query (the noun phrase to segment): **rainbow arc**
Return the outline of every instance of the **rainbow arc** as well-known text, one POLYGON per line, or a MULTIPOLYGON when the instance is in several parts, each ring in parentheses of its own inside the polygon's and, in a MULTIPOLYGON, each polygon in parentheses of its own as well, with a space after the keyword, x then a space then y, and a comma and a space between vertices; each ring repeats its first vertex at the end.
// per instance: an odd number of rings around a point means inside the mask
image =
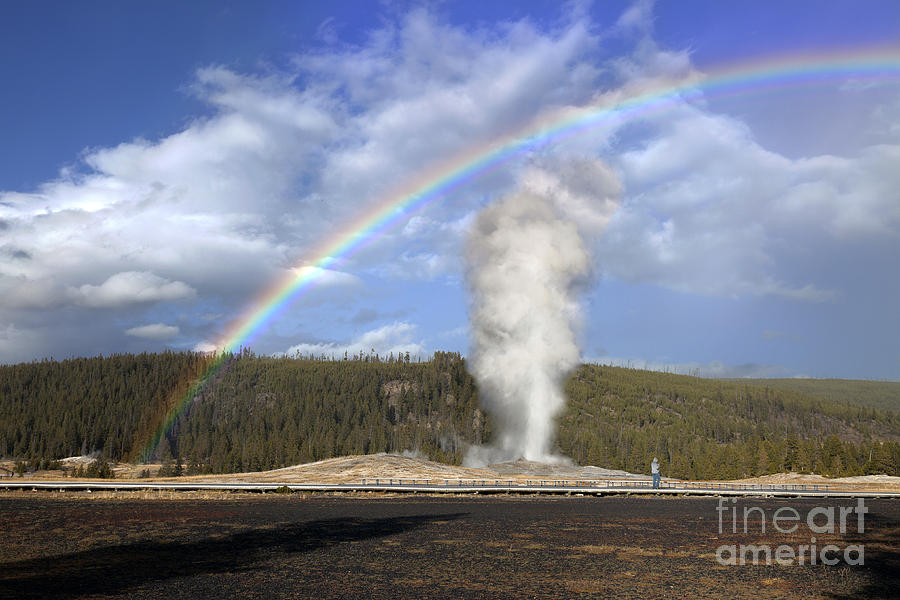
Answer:
POLYGON ((424 171, 401 187, 374 202, 368 210, 324 241, 282 279, 276 282, 256 298, 216 344, 219 354, 206 370, 171 407, 160 424, 142 445, 141 457, 147 459, 197 394, 222 366, 228 354, 248 346, 301 296, 310 289, 327 269, 339 261, 349 258, 429 204, 449 197, 459 189, 521 156, 601 127, 619 125, 669 110, 693 99, 731 97, 851 82, 858 84, 900 84, 900 46, 804 55, 784 56, 723 67, 704 75, 696 75, 686 80, 628 94, 607 95, 595 104, 579 108, 570 108, 541 115, 507 135, 470 148, 424 171))

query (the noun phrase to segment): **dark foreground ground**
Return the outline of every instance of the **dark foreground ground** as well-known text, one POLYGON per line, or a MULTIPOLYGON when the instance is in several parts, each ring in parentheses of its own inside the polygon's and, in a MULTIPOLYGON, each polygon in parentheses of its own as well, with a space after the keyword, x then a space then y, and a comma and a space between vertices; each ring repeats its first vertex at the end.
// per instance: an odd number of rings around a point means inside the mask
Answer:
POLYGON ((856 515, 849 516, 847 534, 813 534, 804 522, 792 535, 772 531, 771 515, 778 507, 793 507, 804 521, 811 508, 856 505, 850 500, 738 500, 737 534, 732 533, 731 512, 725 513, 720 534, 716 498, 594 497, 337 497, 282 495, 160 499, 18 491, 0 496, 0 597, 7 598, 404 598, 569 598, 577 596, 608 598, 895 598, 900 594, 900 501, 866 501, 865 532, 858 533, 856 515), (838 565, 720 565, 715 553, 722 544, 791 545, 808 544, 813 536, 818 549, 832 542, 838 549, 825 557, 839 557, 838 565), (756 511, 744 535, 742 508, 760 506, 769 516, 765 535, 756 511), (851 544, 864 546, 864 566, 848 566, 842 553, 851 544))

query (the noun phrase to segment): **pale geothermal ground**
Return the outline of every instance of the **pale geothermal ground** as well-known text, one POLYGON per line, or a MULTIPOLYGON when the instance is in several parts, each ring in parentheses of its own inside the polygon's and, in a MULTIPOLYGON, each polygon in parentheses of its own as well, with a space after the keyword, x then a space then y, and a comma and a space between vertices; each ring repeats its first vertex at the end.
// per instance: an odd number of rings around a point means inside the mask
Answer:
MULTIPOLYGON (((377 454, 340 457, 268 471, 158 479, 154 478, 147 481, 246 482, 310 483, 357 483, 364 479, 426 479, 437 480, 452 479, 497 479, 508 480, 541 479, 594 480, 650 479, 648 474, 637 474, 591 466, 540 463, 524 460, 490 465, 480 468, 447 465, 412 456, 377 454)), ((736 481, 742 483, 818 483, 851 490, 879 490, 900 491, 900 477, 876 475, 830 479, 814 474, 780 473, 736 481)), ((154 474, 160 465, 151 465, 120 463, 112 466, 117 478, 126 479, 137 478, 141 471, 148 468, 154 474)), ((25 475, 37 479, 60 479, 64 474, 60 471, 46 471, 25 475)), ((90 463, 93 459, 86 457, 72 457, 63 461, 69 467, 90 463)), ((0 465, 12 469, 14 464, 5 462, 0 465)))

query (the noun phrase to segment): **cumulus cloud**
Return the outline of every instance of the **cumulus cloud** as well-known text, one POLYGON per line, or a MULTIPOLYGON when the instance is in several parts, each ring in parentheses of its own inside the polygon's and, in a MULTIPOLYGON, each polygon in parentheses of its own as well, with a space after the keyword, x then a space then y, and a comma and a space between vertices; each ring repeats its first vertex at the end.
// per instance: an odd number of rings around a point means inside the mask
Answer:
POLYGON ((209 342, 205 341, 201 341, 194 345, 192 351, 196 352, 205 353, 215 353, 219 351, 219 349, 216 344, 209 342))
POLYGON ((606 236, 599 242, 605 274, 626 281, 653 283, 685 292, 718 296, 777 295, 799 300, 826 301, 835 299, 841 291, 828 287, 839 282, 811 280, 800 268, 789 271, 783 268, 803 258, 809 248, 818 246, 831 253, 838 243, 846 246, 865 244, 875 236, 891 239, 900 229, 900 209, 886 186, 900 185, 900 174, 886 166, 896 160, 900 145, 869 148, 856 157, 842 158, 827 156, 792 160, 761 147, 743 124, 729 117, 710 114, 696 107, 684 106, 655 121, 653 133, 645 142, 615 159, 628 189, 626 201, 612 219, 606 236))
POLYGON ((308 266, 293 268, 291 271, 293 277, 301 278, 313 281, 319 286, 346 286, 358 285, 360 282, 359 278, 351 274, 335 270, 318 267, 308 266))
POLYGON ((75 303, 94 308, 112 308, 130 304, 177 300, 195 297, 195 290, 183 282, 168 280, 149 272, 137 272, 131 271, 114 274, 98 286, 87 284, 67 290, 67 294, 75 303))
POLYGON ((124 332, 128 335, 136 337, 159 341, 171 339, 175 337, 179 334, 180 330, 178 326, 174 326, 161 323, 155 323, 136 327, 128 329, 124 332))
POLYGON ((653 27, 653 0, 638 0, 630 5, 622 14, 616 22, 616 26, 625 33, 630 33, 637 31, 644 35, 649 35, 653 27))
POLYGON ((413 357, 417 356, 425 358, 425 347, 422 341, 415 341, 416 326, 407 322, 396 322, 367 332, 345 343, 336 342, 318 343, 300 343, 292 346, 283 353, 287 356, 305 355, 342 357, 346 353, 350 355, 369 355, 373 352, 383 357, 389 356, 392 352, 395 356, 404 355, 408 352, 413 357))
MULTIPOLYGON (((546 108, 585 101, 594 93, 598 71, 591 58, 597 42, 585 20, 547 34, 526 21, 504 25, 498 33, 447 26, 425 9, 413 11, 374 33, 367 43, 299 56, 293 70, 257 76, 214 65, 199 69, 189 90, 209 106, 209 115, 162 139, 136 139, 111 147, 86 150, 81 162, 30 193, 0 192, 0 213, 6 245, 17 248, 18 255, 0 254, 0 303, 11 310, 45 309, 71 303, 89 308, 192 298, 227 314, 239 314, 259 291, 310 255, 320 244, 382 199, 404 190, 404 182, 420 178, 422 170, 474 144, 482 143, 528 120, 546 108), (163 279, 150 281, 141 272, 163 279)), ((433 278, 460 271, 457 259, 459 229, 445 225, 476 209, 488 187, 478 184, 456 196, 452 207, 436 207, 417 232, 388 233, 374 249, 339 263, 344 271, 373 269, 377 276, 433 278), (426 241, 409 250, 409 236, 426 241)))
MULTIPOLYGON (((114 307, 127 328, 169 317, 144 311, 178 301, 195 326, 180 329, 191 345, 217 337, 230 316, 244 314, 258 294, 300 264, 311 264, 324 247, 375 207, 408 195, 478 149, 524 127, 668 85, 701 79, 688 51, 663 49, 653 42, 653 2, 637 2, 607 32, 578 9, 562 24, 551 28, 524 19, 483 29, 449 25, 425 8, 386 20, 360 44, 332 44, 299 56, 284 72, 241 73, 217 64, 198 69, 188 87, 208 111, 171 135, 85 150, 80 162, 29 192, 0 192, 0 322, 14 322, 36 356, 53 352, 53 325, 77 318, 84 328, 109 332, 109 350, 121 342, 122 324, 103 328, 104 308, 114 307), (200 318, 210 313, 227 315, 219 322, 200 318), (615 54, 604 46, 614 36, 615 54)), ((560 213, 578 223, 596 258, 595 271, 607 278, 714 296, 776 296, 798 301, 831 301, 845 298, 846 288, 863 289, 846 270, 823 271, 816 263, 862 260, 872 243, 883 243, 877 267, 887 269, 900 232, 898 145, 890 126, 883 127, 882 144, 848 152, 791 159, 761 144, 743 120, 713 112, 701 94, 656 115, 601 122, 583 135, 532 151, 458 187, 357 250, 337 257, 318 285, 343 289, 342 298, 310 296, 310 302, 330 302, 338 320, 348 324, 364 302, 367 279, 460 280, 462 235, 475 212, 519 183, 537 193, 550 192, 560 213), (614 179, 620 183, 621 204, 596 191, 614 179)), ((324 22, 320 34, 328 40, 341 31, 324 22)), ((890 125, 897 108, 886 107, 878 118, 890 125)), ((306 315, 300 311, 282 316, 300 322, 306 315)), ((351 338, 345 329, 333 338, 351 338)))

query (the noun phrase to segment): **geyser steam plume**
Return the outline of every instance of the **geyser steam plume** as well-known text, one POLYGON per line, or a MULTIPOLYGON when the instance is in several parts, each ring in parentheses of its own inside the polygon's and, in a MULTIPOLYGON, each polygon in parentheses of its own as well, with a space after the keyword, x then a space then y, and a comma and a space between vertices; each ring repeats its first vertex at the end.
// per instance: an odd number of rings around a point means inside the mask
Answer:
POLYGON ((472 337, 471 370, 478 384, 481 400, 498 428, 492 448, 473 447, 465 458, 468 464, 482 464, 523 458, 543 462, 558 462, 561 457, 552 456, 551 447, 555 430, 554 417, 565 404, 562 386, 565 377, 579 363, 580 354, 575 331, 579 316, 576 288, 587 276, 590 266, 589 255, 576 226, 561 217, 549 196, 525 189, 485 208, 476 220, 467 242, 467 280, 472 293, 471 320, 472 337))

